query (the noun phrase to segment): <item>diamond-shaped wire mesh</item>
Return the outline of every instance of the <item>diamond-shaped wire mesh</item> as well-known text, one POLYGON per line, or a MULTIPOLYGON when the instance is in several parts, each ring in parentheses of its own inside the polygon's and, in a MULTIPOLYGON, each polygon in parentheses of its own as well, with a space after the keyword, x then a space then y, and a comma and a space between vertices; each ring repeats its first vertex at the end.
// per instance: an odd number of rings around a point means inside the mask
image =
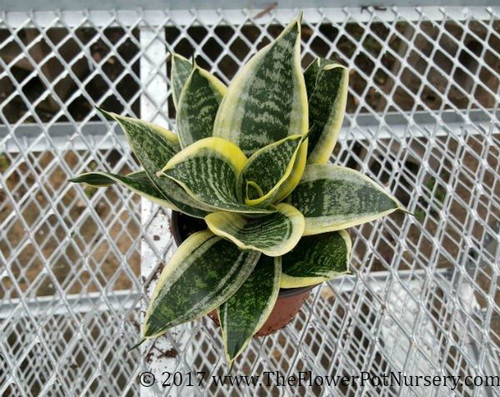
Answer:
MULTIPOLYGON (((198 63, 228 83, 242 64, 280 32, 283 25, 294 16, 295 10, 247 11, 97 11, 2 12, 0 22, 0 395, 30 395, 137 394, 141 391, 137 376, 155 363, 164 370, 225 375, 219 330, 207 319, 181 327, 140 352, 126 350, 137 339, 142 307, 148 302, 148 286, 175 248, 167 230, 170 214, 117 187, 100 190, 70 185, 66 179, 80 172, 97 168, 122 173, 138 168, 118 128, 97 115, 94 105, 124 114, 145 118, 170 127, 175 116, 168 80, 169 51, 197 57, 198 63)), ((239 373, 262 376, 263 371, 277 371, 286 376, 312 370, 313 376, 375 374, 401 371, 405 375, 496 375, 500 364, 499 226, 500 222, 500 134, 498 116, 500 65, 500 8, 372 8, 305 10, 303 29, 303 66, 319 55, 341 61, 352 69, 346 119, 332 162, 359 169, 391 190, 416 216, 398 214, 350 230, 353 238, 352 276, 341 277, 315 290, 293 323, 268 338, 254 340, 237 365, 239 373)), ((308 393, 331 395, 397 395, 452 394, 450 387, 380 386, 368 384, 293 386, 221 386, 208 379, 202 385, 161 387, 158 383, 150 392, 227 395, 304 395, 308 393)), ((483 386, 459 386, 460 395, 496 395, 499 389, 483 386)))

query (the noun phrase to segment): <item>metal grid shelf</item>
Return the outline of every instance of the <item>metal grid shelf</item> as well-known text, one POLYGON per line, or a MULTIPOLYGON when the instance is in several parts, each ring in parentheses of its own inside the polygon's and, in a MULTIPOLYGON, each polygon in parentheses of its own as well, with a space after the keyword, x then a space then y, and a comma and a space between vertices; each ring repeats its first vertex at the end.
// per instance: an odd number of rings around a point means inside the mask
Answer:
MULTIPOLYGON (((150 281, 175 249, 168 231, 169 213, 116 187, 101 191, 67 184, 67 177, 95 167, 121 173, 137 167, 118 128, 97 116, 93 104, 172 127, 174 115, 168 78, 169 50, 197 56, 199 62, 227 83, 255 51, 279 33, 283 25, 297 13, 295 9, 241 10, 77 10, 66 11, 0 12, 0 395, 115 395, 167 393, 181 395, 428 395, 500 395, 500 387, 460 386, 455 392, 447 387, 387 386, 354 383, 342 386, 219 386, 209 380, 200 386, 140 388, 138 377, 142 371, 205 371, 210 375, 225 375, 219 332, 208 319, 180 327, 141 353, 126 351, 135 340, 150 281)), ((336 58, 351 68, 348 108, 334 162, 356 168, 388 187, 416 216, 396 216, 351 229, 353 240, 352 275, 335 280, 315 290, 294 322, 273 336, 253 341, 237 365, 241 373, 260 376, 265 371, 278 371, 287 376, 310 370, 315 376, 399 372, 408 375, 446 375, 499 376, 500 360, 499 226, 500 222, 500 131, 498 117, 500 83, 500 7, 382 7, 309 8, 304 11, 303 65, 317 55, 336 58)))

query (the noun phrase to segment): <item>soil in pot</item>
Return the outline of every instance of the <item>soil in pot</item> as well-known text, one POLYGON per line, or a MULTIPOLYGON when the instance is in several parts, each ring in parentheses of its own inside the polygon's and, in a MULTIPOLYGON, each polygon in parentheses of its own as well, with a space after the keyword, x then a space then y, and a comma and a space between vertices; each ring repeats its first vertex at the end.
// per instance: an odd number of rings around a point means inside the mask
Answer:
MULTIPOLYGON (((256 336, 263 336, 268 335, 284 327, 294 318, 309 295, 314 286, 309 287, 286 289, 280 289, 278 299, 267 321, 256 334, 256 336)), ((191 235, 199 231, 207 229, 207 225, 203 219, 194 218, 173 210, 172 215, 171 231, 178 246, 191 235)), ((218 324, 218 320, 215 310, 208 315, 218 324)))

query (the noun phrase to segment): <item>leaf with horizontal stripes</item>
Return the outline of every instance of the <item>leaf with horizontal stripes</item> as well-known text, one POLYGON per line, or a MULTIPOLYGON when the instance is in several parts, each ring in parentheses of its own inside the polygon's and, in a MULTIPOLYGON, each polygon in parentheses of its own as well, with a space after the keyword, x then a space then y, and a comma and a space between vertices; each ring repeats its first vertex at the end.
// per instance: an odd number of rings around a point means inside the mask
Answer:
POLYGON ((162 182, 162 186, 168 191, 168 198, 175 206, 177 210, 186 214, 193 217, 199 218, 203 218, 209 213, 213 212, 213 208, 195 199, 186 192, 184 188, 173 180, 169 180, 165 182, 162 182))
POLYGON ((83 173, 76 177, 68 180, 71 182, 78 183, 84 183, 90 186, 97 187, 108 187, 116 183, 118 183, 128 188, 132 191, 162 206, 185 213, 191 216, 199 218, 204 218, 209 212, 196 208, 199 204, 192 199, 177 183, 171 180, 168 199, 161 193, 151 181, 144 171, 136 171, 125 176, 121 175, 103 172, 95 172, 83 173))
POLYGON ((213 129, 215 117, 221 101, 226 91, 226 86, 215 77, 206 71, 195 65, 184 86, 178 104, 177 118, 176 118, 180 144, 184 148, 201 139, 211 137, 213 129))
POLYGON ((292 206, 284 203, 279 203, 276 207, 277 212, 256 218, 249 218, 239 214, 227 212, 217 212, 207 215, 205 220, 210 230, 214 233, 230 240, 242 249, 247 249, 259 251, 269 256, 277 256, 282 255, 289 251, 295 246, 302 236, 304 229, 304 216, 292 206))
POLYGON ((142 334, 143 339, 155 337, 160 335, 170 328, 185 322, 194 320, 217 308, 238 290, 252 272, 260 256, 258 252, 245 252, 240 250, 232 243, 206 230, 194 234, 182 243, 162 272, 154 291, 143 323, 142 334))
POLYGON ((193 68, 193 62, 187 59, 179 54, 173 53, 171 59, 171 73, 170 78, 172 86, 172 95, 174 104, 177 110, 178 108, 178 102, 183 88, 190 75, 193 68))
POLYGON ((215 122, 213 135, 232 141, 240 147, 248 157, 261 148, 291 135, 304 135, 308 130, 308 112, 306 91, 303 74, 301 69, 300 42, 301 15, 288 25, 277 39, 257 53, 238 73, 228 88, 227 93, 219 108, 215 122))
POLYGON ((312 236, 307 236, 302 238, 293 250, 282 257, 282 273, 281 288, 296 288, 309 286, 318 284, 331 279, 340 275, 348 273, 349 258, 352 244, 349 234, 344 230, 340 230, 312 236))
POLYGON ((116 174, 96 171, 98 172, 90 172, 81 174, 75 178, 69 179, 70 182, 77 183, 84 183, 90 186, 97 187, 108 187, 116 183, 126 187, 132 191, 142 196, 163 206, 176 209, 175 205, 163 197, 163 196, 152 183, 144 171, 139 171, 131 173, 125 176, 116 174))
MULTIPOLYGON (((306 160, 310 144, 308 140, 302 144, 302 145, 298 153, 291 173, 285 182, 281 186, 274 199, 277 202, 281 201, 289 195, 295 188, 298 184, 303 174, 306 164, 306 160)), ((310 64, 304 73, 305 84, 308 97, 309 99, 316 84, 319 71, 325 66, 335 62, 322 58, 318 58, 310 64)), ((309 109, 310 128, 309 133, 316 130, 314 123, 310 116, 310 111, 309 109)))
POLYGON ((301 135, 293 135, 260 149, 251 156, 239 176, 240 184, 247 192, 245 199, 247 205, 256 205, 265 206, 272 202, 282 184, 286 181, 292 170, 298 150, 305 137, 301 135), (253 189, 247 190, 249 182, 253 189), (260 189, 262 194, 255 196, 260 189), (259 186, 258 190, 255 185, 259 186), (249 197, 248 193, 252 194, 249 197))
POLYGON ((344 116, 348 92, 348 69, 341 65, 333 62, 327 63, 323 62, 325 65, 321 67, 317 74, 315 87, 308 90, 309 114, 309 122, 311 126, 311 130, 309 134, 309 142, 307 163, 326 163, 337 141, 344 116))
POLYGON ((307 166, 300 183, 286 200, 304 215, 306 224, 304 235, 310 235, 339 230, 374 220, 403 208, 396 198, 391 195, 369 178, 354 170, 330 164, 316 164, 307 166))
POLYGON ((99 109, 105 116, 118 122, 123 130, 132 150, 143 167, 144 171, 151 181, 154 186, 158 189, 165 199, 173 204, 176 209, 189 215, 199 218, 214 210, 210 207, 205 205, 201 202, 196 200, 186 193, 183 188, 173 181, 157 177, 156 172, 162 168, 174 155, 180 151, 180 146, 177 135, 166 129, 156 125, 137 119, 122 116, 99 109))
POLYGON ((320 72, 326 65, 332 64, 336 63, 334 61, 324 58, 319 57, 312 61, 308 66, 304 72, 304 76, 307 94, 309 99, 310 98, 316 86, 317 79, 320 72))
POLYGON ((167 177, 181 185, 194 199, 202 202, 216 209, 247 213, 271 213, 273 210, 247 206, 238 199, 236 185, 238 176, 248 159, 237 146, 230 142, 220 138, 210 137, 196 142, 173 157, 157 175, 167 177))
POLYGON ((252 337, 265 323, 273 309, 279 293, 281 273, 281 257, 272 258, 262 254, 254 270, 234 295, 219 307, 218 311, 219 321, 221 326, 226 359, 231 367, 233 362, 247 347, 252 337))

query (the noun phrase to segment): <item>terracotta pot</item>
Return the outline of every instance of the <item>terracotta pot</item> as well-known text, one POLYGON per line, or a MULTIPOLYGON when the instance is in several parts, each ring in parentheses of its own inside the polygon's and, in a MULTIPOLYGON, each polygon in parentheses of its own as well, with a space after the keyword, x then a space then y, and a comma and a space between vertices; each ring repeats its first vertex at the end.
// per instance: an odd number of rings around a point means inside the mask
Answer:
MULTIPOLYGON (((293 319, 300 309, 304 302, 308 297, 315 285, 307 287, 287 289, 280 289, 277 301, 268 319, 255 336, 263 336, 268 335, 284 327, 293 319)), ((172 210, 172 216, 171 231, 178 247, 191 235, 199 231, 207 229, 207 225, 203 219, 194 218, 172 210)), ((215 310, 208 314, 218 325, 219 323, 215 310)))

